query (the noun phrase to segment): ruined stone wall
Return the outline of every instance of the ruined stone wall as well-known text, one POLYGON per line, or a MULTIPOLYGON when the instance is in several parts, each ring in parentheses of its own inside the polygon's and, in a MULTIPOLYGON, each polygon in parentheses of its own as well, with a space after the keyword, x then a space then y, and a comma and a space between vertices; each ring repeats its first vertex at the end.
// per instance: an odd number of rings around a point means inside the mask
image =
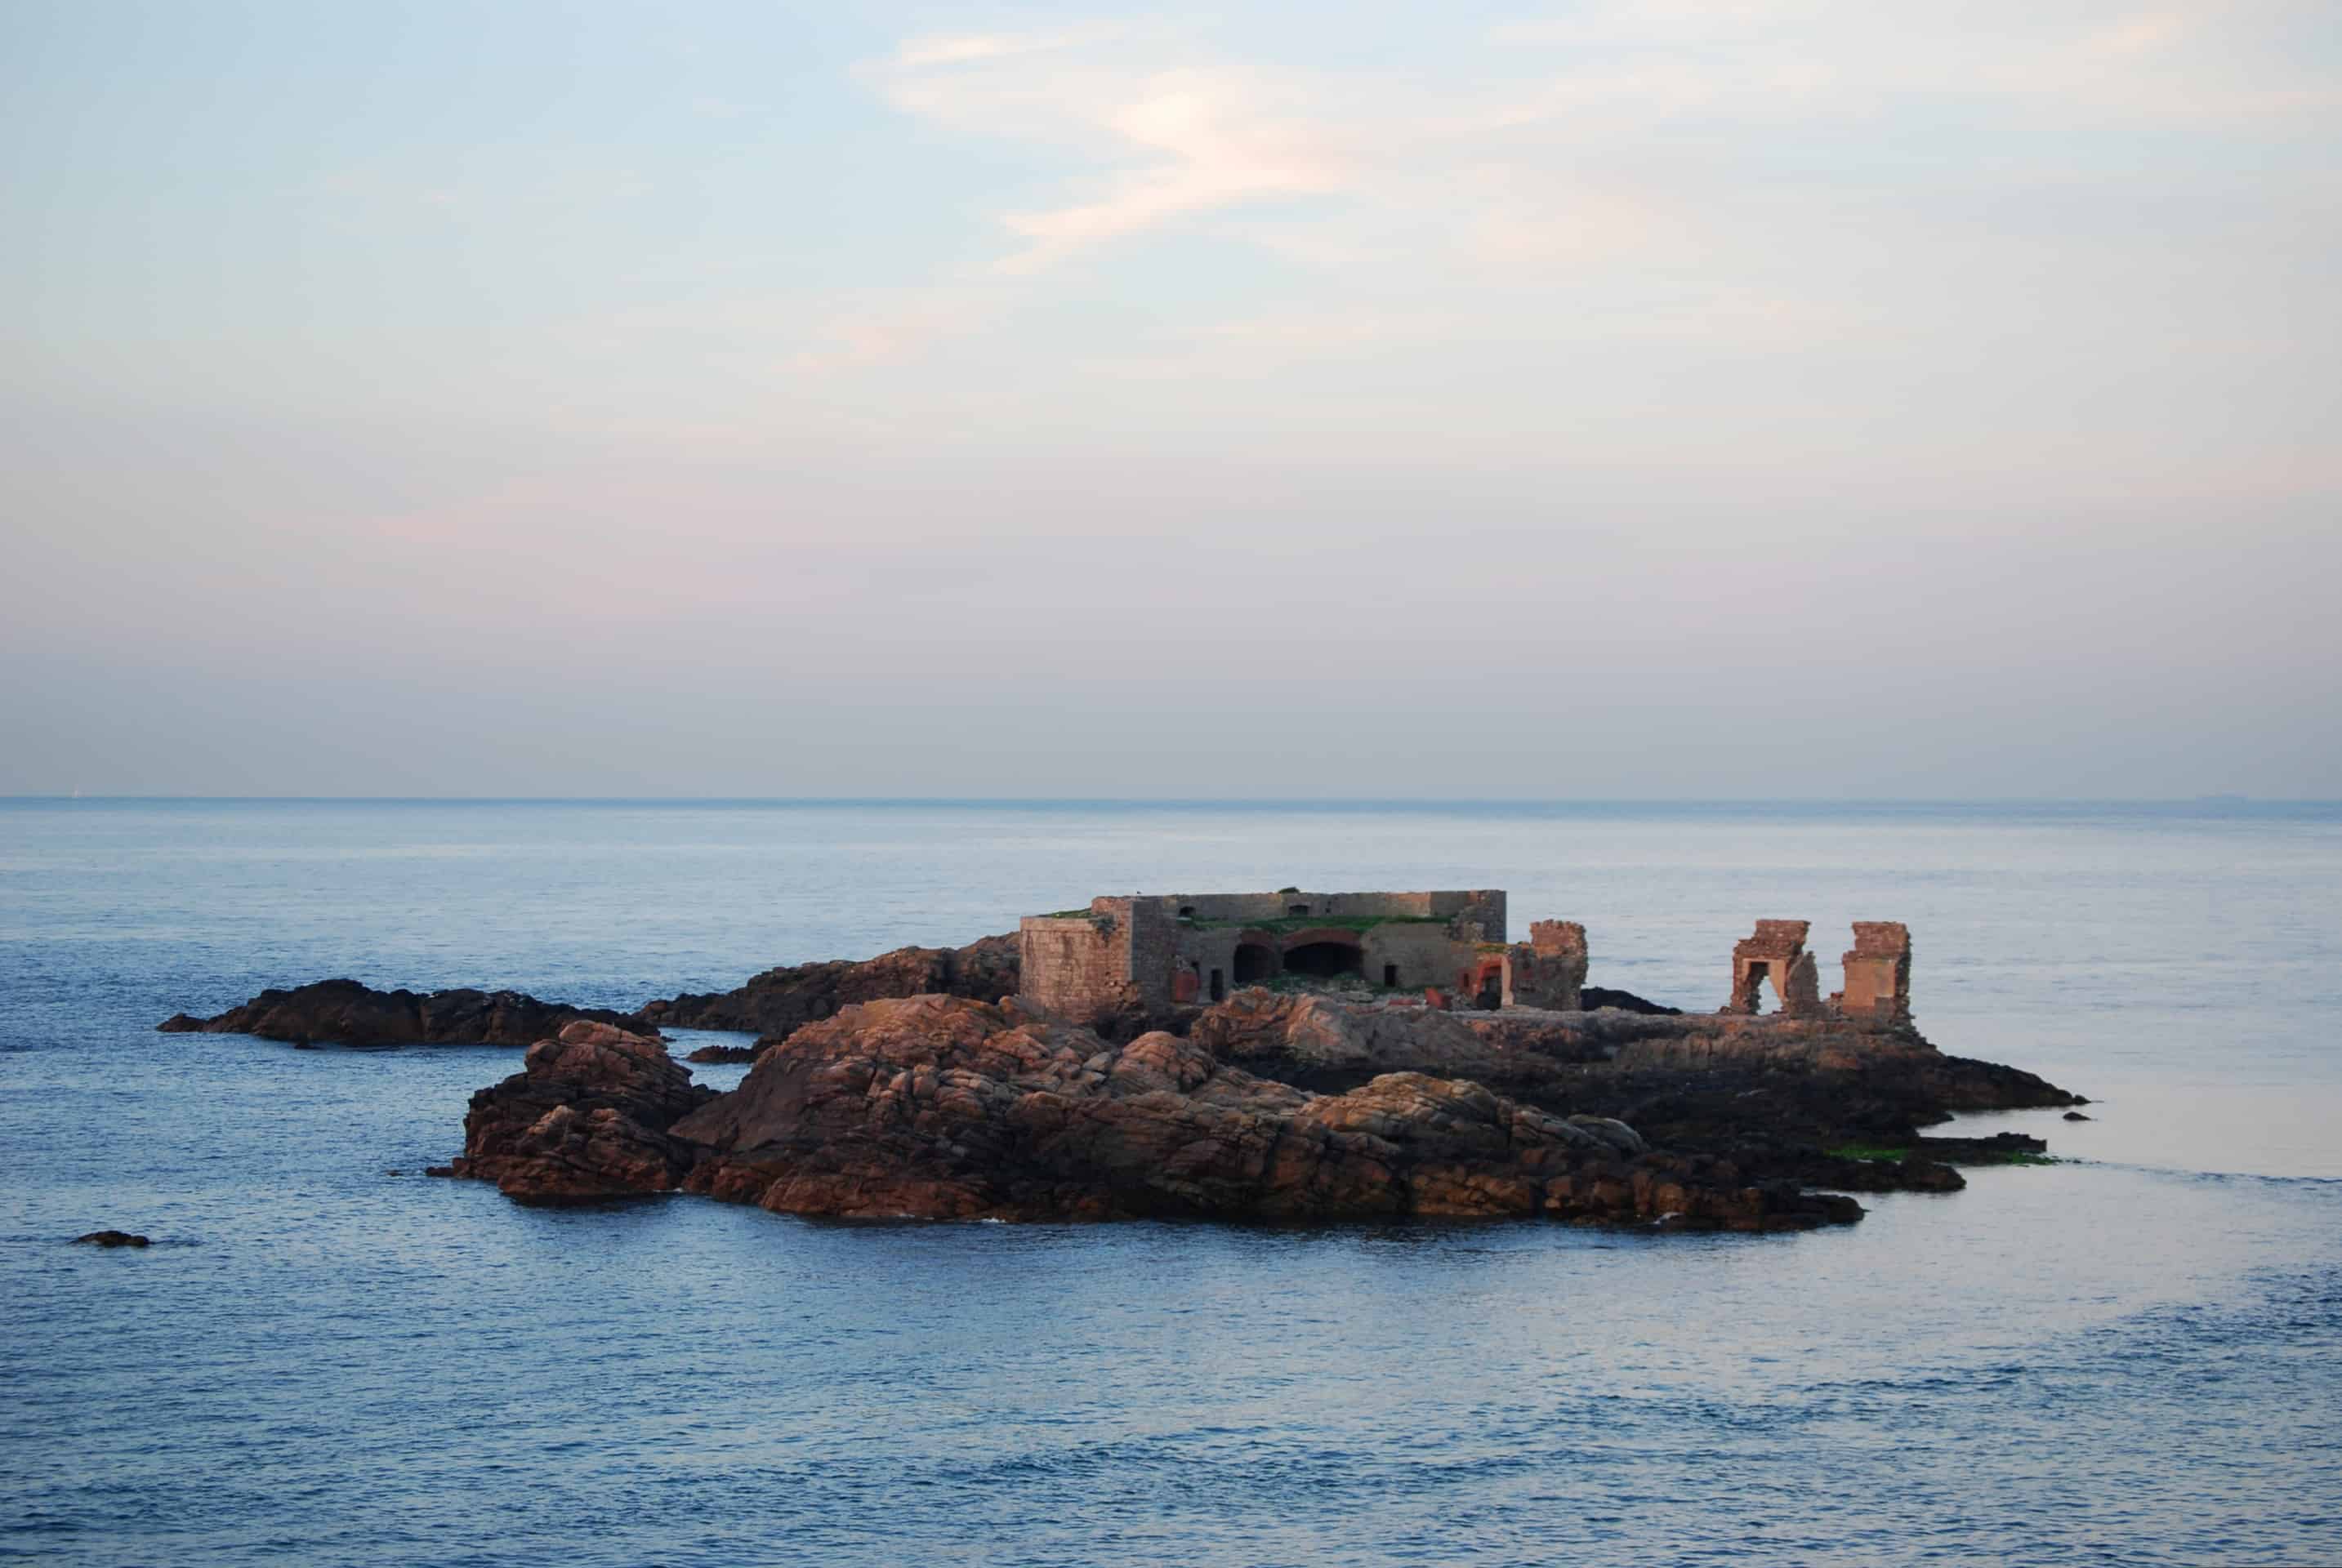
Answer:
POLYGON ((1854 924, 1855 947, 1843 955, 1845 989, 1833 999, 1841 1014, 1850 1020, 1869 1024, 1896 1024, 1908 1021, 1911 954, 1908 928, 1899 922, 1857 922, 1854 924))
POLYGON ((1020 994, 1069 1019, 1086 1019, 1111 1005, 1127 983, 1123 965, 1127 948, 1126 938, 1118 942, 1116 929, 1086 917, 1027 917, 1019 922, 1020 994))
POLYGON ((1407 923, 1374 926, 1363 934, 1366 978, 1376 984, 1390 983, 1411 990, 1430 986, 1452 987, 1458 984, 1461 973, 1469 969, 1476 954, 1474 946, 1453 940, 1445 925, 1407 923), (1387 972, 1396 970, 1396 982, 1386 979, 1387 972))
POLYGON ((1124 972, 1137 1001, 1151 1008, 1160 1008, 1174 998, 1174 966, 1178 954, 1174 916, 1153 901, 1118 900, 1122 907, 1122 952, 1124 972))
POLYGON ((1579 1010, 1589 961, 1585 928, 1579 922, 1541 921, 1531 923, 1529 944, 1514 944, 1507 953, 1504 1004, 1567 1011, 1579 1010))
POLYGON ((1736 943, 1733 956, 1733 976, 1729 1000, 1720 1011, 1728 1014, 1750 1014, 1760 1011, 1762 988, 1768 980, 1781 1000, 1783 1013, 1792 1017, 1817 1017, 1823 1013, 1814 960, 1803 948, 1810 923, 1801 920, 1759 919, 1753 935, 1736 943))
POLYGON ((1146 902, 1159 904, 1175 915, 1207 922, 1243 921, 1278 921, 1316 916, 1346 919, 1384 919, 1418 921, 1469 920, 1492 933, 1477 940, 1503 940, 1506 900, 1502 890, 1335 893, 1294 890, 1287 892, 1230 894, 1180 894, 1148 895, 1146 902))
POLYGON ((1546 920, 1531 922, 1529 945, 1539 953, 1558 955, 1573 954, 1583 960, 1588 954, 1586 928, 1580 922, 1546 920))
POLYGON ((1344 927, 1276 929, 1234 925, 1202 926, 1169 921, 1175 992, 1192 991, 1191 1000, 1211 1001, 1212 974, 1219 972, 1224 995, 1259 978, 1239 978, 1237 948, 1250 944, 1265 947, 1273 954, 1270 974, 1282 973, 1284 954, 1295 947, 1320 942, 1353 943, 1358 947, 1360 974, 1367 984, 1417 989, 1426 986, 1454 986, 1476 955, 1472 944, 1455 942, 1445 925, 1410 921, 1372 926, 1362 932, 1344 927), (1189 978, 1184 983, 1176 978, 1183 971, 1189 978))
POLYGON ((1508 940, 1506 895, 1503 890, 1476 890, 1458 895, 1434 895, 1458 899, 1454 908, 1437 908, 1433 912, 1448 916, 1450 931, 1458 942, 1503 944, 1508 940))
POLYGON ((1175 919, 1152 900, 1125 898, 1093 899, 1088 915, 1027 917, 1020 922, 1020 994, 1071 1020, 1085 1021, 1136 1005, 1158 1009, 1174 1000, 1177 944, 1175 919))

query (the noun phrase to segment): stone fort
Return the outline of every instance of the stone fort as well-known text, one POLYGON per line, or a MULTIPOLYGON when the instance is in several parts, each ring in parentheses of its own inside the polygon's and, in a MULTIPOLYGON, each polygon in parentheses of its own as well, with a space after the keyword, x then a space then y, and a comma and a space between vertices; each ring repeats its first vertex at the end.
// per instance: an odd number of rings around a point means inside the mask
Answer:
MULTIPOLYGON (((1387 991, 1421 993, 1436 1005, 1579 1011, 1589 960, 1584 925, 1559 920, 1532 922, 1526 944, 1508 940, 1506 894, 1496 889, 1319 894, 1287 887, 1274 893, 1146 894, 1094 898, 1088 906, 1020 921, 1021 995, 1066 1017, 1079 1018, 1223 1000, 1231 991, 1290 974, 1356 982, 1387 991)), ((1758 1013, 1768 984, 1788 1018, 1831 1018, 1885 1028, 1909 1024, 1910 945, 1907 928, 1893 922, 1856 922, 1854 948, 1844 954, 1845 989, 1822 1000, 1805 921, 1759 920, 1755 934, 1736 944, 1726 1014, 1758 1013)))

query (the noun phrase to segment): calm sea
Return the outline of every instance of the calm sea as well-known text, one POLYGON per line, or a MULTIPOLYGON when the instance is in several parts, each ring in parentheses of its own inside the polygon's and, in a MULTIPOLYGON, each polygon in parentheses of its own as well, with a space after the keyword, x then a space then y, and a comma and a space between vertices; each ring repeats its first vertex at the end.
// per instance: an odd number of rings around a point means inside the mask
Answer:
POLYGON ((64 1563, 647 1564, 849 1563, 2339 1563, 2342 1529, 2342 810, 2247 807, 1566 807, 140 803, 0 801, 0 1557, 64 1563), (1328 1228, 831 1226, 688 1199, 546 1213, 419 1173, 458 1151, 465 1096, 518 1066, 511 1051, 303 1052, 243 1038, 155 1035, 156 1020, 327 974, 424 988, 471 983, 606 1005, 728 985, 771 964, 967 940, 1100 893, 1283 886, 1506 886, 1514 917, 1585 921, 1597 982, 1698 1007, 1723 998, 1730 944, 1760 915, 1811 918, 1827 979, 1850 919, 1909 922, 1919 1022, 1946 1050, 2020 1064, 2101 1101, 2086 1124, 2042 1113, 1976 1119, 2046 1134, 2065 1164, 1975 1172, 1964 1194, 1874 1196, 1860 1225, 1810 1236, 1665 1237, 1511 1223, 1328 1228), (102 1225, 153 1234, 143 1253, 65 1245, 102 1225))

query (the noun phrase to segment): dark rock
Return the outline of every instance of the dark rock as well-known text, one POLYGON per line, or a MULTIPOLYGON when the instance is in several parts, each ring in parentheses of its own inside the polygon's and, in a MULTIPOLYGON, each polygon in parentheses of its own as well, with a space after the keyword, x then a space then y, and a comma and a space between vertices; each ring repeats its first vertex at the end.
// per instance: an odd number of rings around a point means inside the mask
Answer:
POLYGON ((1909 1024, 1626 1010, 1470 1012, 1251 988, 1211 1007, 1178 1009, 1173 1034, 1136 1016, 1086 1028, 1023 1003, 936 993, 844 1001, 849 989, 901 987, 944 974, 987 990, 1004 976, 941 950, 906 949, 875 961, 772 971, 735 994, 656 1004, 645 1011, 678 1025, 766 1027, 756 1047, 705 1046, 694 1060, 754 1060, 732 1094, 696 1087, 656 1042, 617 1028, 579 1024, 531 1049, 525 1072, 474 1096, 458 1174, 492 1179, 515 1198, 543 1202, 681 1189, 786 1212, 851 1218, 1113 1218, 1152 1214, 1316 1220, 1397 1214, 1527 1214, 1679 1228, 1796 1229, 1859 1217, 1849 1191, 1959 1191, 1957 1164, 2031 1157, 2041 1140, 1924 1138, 1916 1131, 1960 1111, 2073 1105, 2077 1098, 2030 1073, 1941 1054, 1909 1024))
POLYGON ((85 1233, 74 1238, 74 1244, 90 1244, 104 1248, 145 1248, 151 1244, 150 1238, 145 1235, 107 1229, 85 1233))
POLYGON ((2093 1121, 2096 1119, 2078 1111, 2068 1111, 2064 1114, 2062 1120, 2074 1123, 2093 1121))
POLYGON ((1933 1152, 1919 1163, 1837 1160, 1823 1151, 1849 1144, 1910 1148, 1919 1127, 1944 1121, 1956 1111, 2069 1104, 2073 1096, 2029 1073, 1940 1054, 1913 1029, 1864 1029, 1841 1021, 1518 1009, 1459 1014, 1253 989, 1239 993, 1196 1019, 1190 1033, 1224 1060, 1260 1075, 1326 1093, 1340 1093, 1385 1072, 1416 1071, 1473 1078, 1506 1095, 1556 1114, 1593 1114, 1627 1121, 1658 1147, 1726 1155, 1749 1173, 1853 1190, 1951 1190, 1961 1183, 1956 1173, 1937 1173, 1949 1155, 1933 1152))
POLYGON ((700 1047, 689 1053, 685 1059, 689 1062, 710 1064, 737 1064, 753 1062, 759 1053, 760 1047, 755 1045, 733 1046, 711 1044, 700 1047))
POLYGON ((1808 1193, 1793 1183, 1751 1181, 1727 1164, 1650 1151, 1634 1130, 1599 1117, 1557 1117, 1500 1097, 1476 1083, 1419 1073, 1385 1074, 1341 1095, 1318 1095, 1223 1064, 1202 1042, 1156 1032, 1124 1046, 1022 1005, 927 995, 856 1004, 764 1052, 739 1089, 655 1127, 678 1098, 663 1087, 656 1117, 640 1111, 642 1048, 626 1047, 631 1066, 569 1070, 533 1047, 528 1073, 475 1097, 461 1174, 496 1176, 517 1197, 578 1196, 670 1185, 784 1212, 856 1218, 1108 1218, 1151 1215, 1332 1219, 1383 1215, 1525 1215, 1746 1230, 1800 1228, 1858 1217, 1851 1200, 1808 1193), (612 1100, 614 1082, 636 1132, 596 1140, 578 1135, 576 1124, 612 1100), (533 1144, 558 1140, 562 1161, 548 1170, 533 1144))
POLYGON ((475 1044, 524 1045, 554 1034, 577 1019, 641 1030, 642 1023, 618 1012, 546 1003, 518 992, 457 989, 420 994, 404 990, 382 992, 346 978, 317 982, 290 990, 273 989, 210 1020, 177 1014, 157 1027, 163 1033, 239 1034, 293 1043, 298 1049, 322 1040, 352 1046, 384 1046, 422 1044, 475 1044))
POLYGON ((1020 958, 1017 937, 1012 934, 986 937, 957 949, 904 947, 866 961, 836 960, 769 969, 729 993, 684 994, 646 1004, 639 1012, 643 1020, 665 1027, 739 1031, 758 1034, 761 1044, 777 1042, 806 1024, 825 1018, 855 1003, 933 994, 965 996, 989 1002, 1013 995, 1019 986, 1020 958))
POLYGON ((1972 1164, 1991 1164, 2003 1162, 2013 1156, 2037 1156, 2046 1154, 2047 1146, 2046 1140, 2010 1131, 1982 1138, 1918 1137, 1913 1140, 1912 1156, 1927 1155, 1942 1161, 1972 1164))
POLYGON ((1642 1014, 1669 1016, 1681 1015, 1681 1009, 1652 1002, 1626 991, 1586 985, 1580 990, 1580 1005, 1589 1011, 1609 1008, 1642 1014))
POLYGON ((445 1169, 450 1175, 493 1181, 508 1195, 525 1202, 562 1203, 661 1192, 676 1186, 697 1155, 667 1132, 676 1121, 715 1097, 715 1091, 691 1084, 688 1071, 670 1059, 659 1040, 600 1023, 575 1020, 556 1037, 530 1046, 522 1072, 473 1095, 465 1122, 465 1154, 445 1169))

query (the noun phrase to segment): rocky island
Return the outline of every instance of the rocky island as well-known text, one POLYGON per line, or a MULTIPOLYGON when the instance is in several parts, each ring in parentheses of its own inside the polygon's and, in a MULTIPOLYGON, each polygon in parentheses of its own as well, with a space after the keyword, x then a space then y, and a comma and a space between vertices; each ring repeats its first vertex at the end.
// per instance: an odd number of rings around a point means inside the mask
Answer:
MULTIPOLYGON (((996 949, 980 968, 955 957, 887 965, 920 980, 976 974, 972 989, 1016 988, 997 999, 933 990, 848 1002, 824 1018, 788 1000, 738 1088, 723 1095, 692 1083, 646 1024, 686 1010, 673 1004, 635 1026, 580 1018, 529 1049, 522 1072, 473 1096, 463 1155, 441 1173, 493 1181, 520 1201, 560 1203, 679 1190, 788 1213, 850 1218, 1103 1219, 1144 1216, 1317 1220, 1405 1215, 1526 1215, 1685 1228, 1793 1229, 1858 1218, 1848 1191, 1957 1189, 1957 1164, 2037 1152, 2037 1141, 1927 1139, 1917 1130, 1960 1111, 2080 1104, 2078 1097, 2020 1069, 1941 1054, 1910 1021, 1908 932, 1891 922, 1858 925, 1842 991, 1822 999, 1803 921, 1766 921, 1734 950, 1730 999, 1714 1014, 1585 1006, 1586 942, 1576 923, 1538 922, 1526 945, 1502 940, 1502 894, 1313 895, 1219 895, 1246 907, 1222 922, 1208 899, 1099 900, 1087 911, 1026 920, 1013 971, 996 949)), ((678 997, 700 1018, 740 1000, 678 997)))

